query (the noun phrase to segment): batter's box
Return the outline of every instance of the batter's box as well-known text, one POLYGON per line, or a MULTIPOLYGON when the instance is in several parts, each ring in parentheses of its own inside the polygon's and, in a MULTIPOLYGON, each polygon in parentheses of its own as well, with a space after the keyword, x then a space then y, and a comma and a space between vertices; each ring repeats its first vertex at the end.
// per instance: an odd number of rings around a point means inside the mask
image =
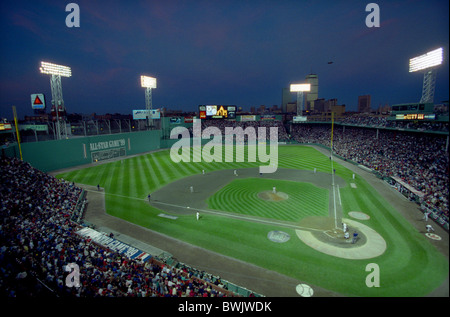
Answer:
POLYGON ((331 230, 328 230, 324 232, 324 233, 330 237, 335 239, 339 239, 344 238, 344 231, 341 229, 335 229, 331 230))

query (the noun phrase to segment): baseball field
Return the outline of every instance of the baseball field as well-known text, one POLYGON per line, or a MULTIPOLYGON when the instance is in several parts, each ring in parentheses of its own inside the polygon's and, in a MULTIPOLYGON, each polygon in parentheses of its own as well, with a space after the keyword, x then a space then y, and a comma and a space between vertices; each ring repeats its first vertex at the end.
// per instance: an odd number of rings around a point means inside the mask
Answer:
POLYGON ((426 296, 441 285, 448 276, 449 264, 447 258, 432 245, 427 237, 408 222, 405 217, 363 178, 311 146, 278 146, 278 170, 271 174, 260 174, 258 167, 267 163, 255 162, 205 162, 173 162, 167 149, 65 172, 57 176, 77 183, 101 187, 105 193, 105 208, 108 214, 149 229, 186 242, 299 280, 347 296, 426 296), (350 238, 345 238, 342 223, 347 223, 350 238), (353 232, 358 234, 356 242, 352 243, 353 232), (379 268, 377 272, 369 270, 374 264, 379 268))

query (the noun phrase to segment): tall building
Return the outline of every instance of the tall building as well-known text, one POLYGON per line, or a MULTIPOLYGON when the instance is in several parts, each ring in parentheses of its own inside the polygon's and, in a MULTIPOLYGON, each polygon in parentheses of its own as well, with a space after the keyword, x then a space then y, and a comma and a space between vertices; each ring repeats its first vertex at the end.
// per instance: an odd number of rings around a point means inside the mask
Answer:
POLYGON ((315 100, 318 99, 318 75, 316 74, 310 74, 305 77, 307 83, 310 83, 311 87, 310 92, 305 92, 306 98, 306 110, 312 111, 315 110, 315 100))
POLYGON ((361 95, 363 96, 358 96, 358 112, 363 113, 370 113, 371 111, 371 96, 369 95, 361 95))
POLYGON ((287 104, 291 102, 292 102, 292 93, 290 92, 290 88, 283 88, 282 91, 282 102, 281 104, 282 112, 285 113, 287 112, 287 104))
POLYGON ((325 112, 325 99, 323 98, 319 98, 314 101, 314 105, 315 111, 320 112, 325 112))
POLYGON ((331 99, 327 99, 329 100, 325 101, 324 106, 324 112, 331 112, 333 108, 333 107, 337 106, 337 99, 335 98, 331 99))

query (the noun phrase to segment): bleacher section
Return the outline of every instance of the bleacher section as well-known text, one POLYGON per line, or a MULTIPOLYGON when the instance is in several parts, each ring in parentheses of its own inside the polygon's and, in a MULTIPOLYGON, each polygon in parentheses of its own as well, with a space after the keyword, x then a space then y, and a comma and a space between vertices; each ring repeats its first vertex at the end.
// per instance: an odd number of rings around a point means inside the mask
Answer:
POLYGON ((194 297, 253 296, 252 292, 221 280, 220 278, 176 262, 169 265, 162 260, 94 229, 82 226, 76 221, 82 218, 83 208, 86 202, 83 190, 74 184, 54 177, 33 168, 27 163, 14 158, 1 158, 0 189, 2 200, 0 212, 2 221, 0 228, 0 291, 4 297, 50 296, 61 297, 194 297), (79 267, 80 287, 68 287, 67 278, 72 272, 65 268, 72 263, 79 267))

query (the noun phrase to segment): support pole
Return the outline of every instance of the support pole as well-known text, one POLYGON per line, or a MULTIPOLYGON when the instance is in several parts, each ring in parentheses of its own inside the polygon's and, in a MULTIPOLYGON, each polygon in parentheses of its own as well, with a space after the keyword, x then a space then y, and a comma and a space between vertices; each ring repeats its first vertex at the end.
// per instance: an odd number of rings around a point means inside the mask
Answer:
POLYGON ((303 116, 303 91, 298 91, 297 94, 297 115, 299 116, 303 116))
POLYGON ((433 103, 434 101, 435 86, 436 78, 436 71, 433 67, 425 72, 424 76, 422 92, 422 96, 420 102, 421 103, 433 103))
MULTIPOLYGON (((145 98, 146 106, 146 110, 151 111, 152 109, 152 89, 147 87, 145 91, 145 98)), ((153 125, 153 119, 152 119, 149 114, 147 117, 147 123, 148 127, 154 126, 153 125)))

